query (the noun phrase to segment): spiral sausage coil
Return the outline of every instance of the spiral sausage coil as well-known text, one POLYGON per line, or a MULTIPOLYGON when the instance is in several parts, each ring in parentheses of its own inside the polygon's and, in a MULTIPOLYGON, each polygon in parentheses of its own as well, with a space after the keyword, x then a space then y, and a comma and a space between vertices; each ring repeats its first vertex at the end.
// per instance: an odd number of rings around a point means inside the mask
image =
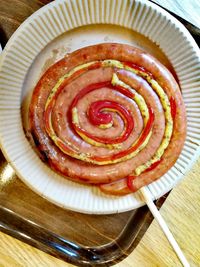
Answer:
POLYGON ((34 90, 30 106, 30 128, 39 150, 45 157, 50 167, 65 176, 75 181, 97 185, 106 193, 115 194, 126 194, 137 190, 142 186, 159 178, 174 164, 180 153, 184 142, 186 129, 186 119, 184 106, 178 85, 170 72, 155 59, 143 51, 127 45, 117 44, 101 44, 77 50, 52 66, 41 78, 34 90))

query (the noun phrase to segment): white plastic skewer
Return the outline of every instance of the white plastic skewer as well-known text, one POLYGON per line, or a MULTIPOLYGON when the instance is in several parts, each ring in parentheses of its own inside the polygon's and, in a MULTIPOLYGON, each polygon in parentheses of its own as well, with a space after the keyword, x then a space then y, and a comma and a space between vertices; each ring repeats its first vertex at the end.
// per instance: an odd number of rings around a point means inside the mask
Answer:
POLYGON ((174 238, 168 227, 166 223, 159 212, 152 199, 148 189, 144 187, 140 189, 140 193, 141 192, 146 203, 154 217, 160 226, 167 238, 172 247, 176 253, 181 262, 184 267, 190 267, 190 265, 187 260, 183 253, 178 244, 174 238))

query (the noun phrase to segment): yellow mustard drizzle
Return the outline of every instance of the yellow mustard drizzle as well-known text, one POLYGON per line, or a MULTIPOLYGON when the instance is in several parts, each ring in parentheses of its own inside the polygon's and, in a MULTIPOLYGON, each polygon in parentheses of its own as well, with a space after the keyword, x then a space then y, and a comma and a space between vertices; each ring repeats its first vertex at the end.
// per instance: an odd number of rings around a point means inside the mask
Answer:
POLYGON ((161 159, 162 155, 163 155, 165 150, 168 146, 173 132, 173 120, 171 114, 171 109, 169 100, 167 95, 159 84, 146 73, 138 70, 136 70, 128 66, 125 66, 125 69, 130 71, 143 77, 152 87, 157 94, 162 104, 163 109, 165 116, 165 127, 164 136, 162 141, 158 149, 153 157, 148 161, 144 164, 136 168, 135 171, 134 175, 139 175, 152 165, 154 163, 161 159))
POLYGON ((144 121, 144 126, 146 126, 146 124, 149 118, 149 115, 148 108, 145 101, 143 97, 136 92, 135 90, 125 83, 119 79, 116 73, 114 73, 112 79, 111 83, 114 85, 118 85, 123 87, 127 89, 132 93, 134 94, 133 100, 135 101, 138 106, 141 113, 143 117, 144 121))
POLYGON ((88 67, 94 64, 95 63, 99 62, 98 61, 94 61, 92 62, 86 63, 78 66, 71 70, 59 79, 55 86, 53 88, 49 95, 45 106, 45 110, 46 110, 51 101, 55 95, 57 91, 60 86, 64 81, 66 79, 73 75, 74 73, 78 71, 88 67))
POLYGON ((112 127, 113 123, 111 122, 107 124, 101 124, 97 126, 101 129, 107 129, 112 127))
MULTIPOLYGON (((125 65, 119 61, 110 59, 102 61, 102 67, 115 67, 119 69, 124 69, 137 74, 142 77, 150 84, 157 94, 162 104, 165 116, 166 125, 163 139, 158 149, 152 159, 146 163, 136 168, 134 175, 139 175, 154 163, 159 160, 162 156, 165 150, 169 144, 172 134, 173 130, 173 120, 171 114, 171 110, 169 101, 168 97, 160 85, 152 78, 148 74, 144 72, 125 65)), ((127 160, 133 157, 139 153, 147 144, 151 136, 152 132, 151 130, 150 132, 141 146, 137 150, 130 154, 126 156, 119 159, 114 160, 97 162, 88 158, 92 155, 85 153, 76 153, 78 154, 71 153, 71 156, 78 159, 100 165, 111 164, 127 160)), ((113 74, 112 83, 114 85, 118 84, 128 89, 135 94, 134 100, 137 104, 143 117, 144 121, 145 126, 149 117, 148 108, 144 99, 132 88, 128 85, 121 81, 119 79, 116 74, 113 74)), ((76 67, 60 78, 56 84, 53 88, 48 98, 45 106, 45 110, 47 109, 50 103, 57 91, 59 87, 65 79, 70 77, 72 75, 77 71, 87 67, 99 61, 93 61, 76 67)), ((49 119, 50 131, 49 135, 56 144, 58 140, 64 144, 65 143, 58 138, 54 132, 51 120, 51 113, 49 119)), ((72 111, 75 123, 79 124, 78 117, 78 113, 76 109, 72 111)), ((99 143, 91 139, 90 141, 97 146, 103 143, 99 143)), ((72 144, 69 142, 65 142, 66 143, 71 146, 72 144)), ((79 148, 74 147, 72 148, 77 150, 79 148)), ((88 142, 87 137, 87 136, 86 141, 88 142)), ((114 144, 115 146, 119 144, 114 144)), ((83 133, 79 133, 80 135, 83 133)), ((107 126, 110 127, 110 125, 107 126)), ((113 149, 113 143, 112 145, 113 149)))
MULTIPOLYGON (((76 129, 76 130, 80 136, 81 136, 83 140, 92 145, 99 147, 105 147, 109 149, 114 149, 112 148, 119 149, 121 148, 121 145, 119 144, 106 144, 98 142, 92 139, 80 131, 78 130, 80 129, 76 129)), ((78 111, 76 107, 75 106, 72 110, 72 122, 78 127, 80 126, 78 116, 78 111)))

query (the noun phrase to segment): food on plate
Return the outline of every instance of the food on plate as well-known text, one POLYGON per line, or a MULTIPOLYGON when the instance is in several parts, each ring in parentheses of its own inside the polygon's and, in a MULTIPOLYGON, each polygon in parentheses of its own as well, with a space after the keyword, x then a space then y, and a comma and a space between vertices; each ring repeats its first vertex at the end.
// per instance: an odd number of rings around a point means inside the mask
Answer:
POLYGON ((170 72, 157 60, 147 53, 139 49, 125 44, 109 43, 90 46, 78 50, 68 55, 50 67, 43 75, 34 89, 30 105, 29 119, 31 134, 43 160, 55 171, 72 180, 97 186, 103 191, 110 194, 122 195, 137 191, 141 187, 158 179, 171 168, 176 161, 182 149, 186 133, 186 113, 179 86, 170 72))

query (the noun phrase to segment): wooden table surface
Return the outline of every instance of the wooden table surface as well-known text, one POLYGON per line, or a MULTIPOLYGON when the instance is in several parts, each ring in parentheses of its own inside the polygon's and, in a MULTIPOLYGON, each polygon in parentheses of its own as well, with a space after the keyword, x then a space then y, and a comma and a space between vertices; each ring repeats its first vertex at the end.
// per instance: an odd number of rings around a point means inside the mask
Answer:
MULTIPOLYGON (((184 179, 170 194, 161 209, 161 213, 166 221, 173 234, 190 263, 192 267, 196 267, 200 266, 200 188, 199 184, 200 168, 200 159, 194 166, 184 179)), ((156 222, 153 221, 137 247, 126 259, 116 265, 119 267, 127 267, 131 266, 142 267, 176 267, 181 266, 174 252, 171 248, 162 232, 156 222)), ((70 264, 66 263, 51 256, 9 236, 0 232, 0 266, 11 267, 25 266, 30 267, 49 267, 53 266, 64 267, 73 266, 70 264)), ((1 43, 2 41, 2 28, 4 33, 4 39, 6 34, 15 30, 25 18, 23 12, 16 18, 12 16, 12 11, 20 5, 26 13, 31 13, 35 5, 42 5, 49 1, 11 0, 0 0, 0 23, 1 43)), ((200 28, 200 0, 182 0, 177 1, 169 0, 165 1, 158 0, 153 2, 159 3, 184 17, 200 28)))

